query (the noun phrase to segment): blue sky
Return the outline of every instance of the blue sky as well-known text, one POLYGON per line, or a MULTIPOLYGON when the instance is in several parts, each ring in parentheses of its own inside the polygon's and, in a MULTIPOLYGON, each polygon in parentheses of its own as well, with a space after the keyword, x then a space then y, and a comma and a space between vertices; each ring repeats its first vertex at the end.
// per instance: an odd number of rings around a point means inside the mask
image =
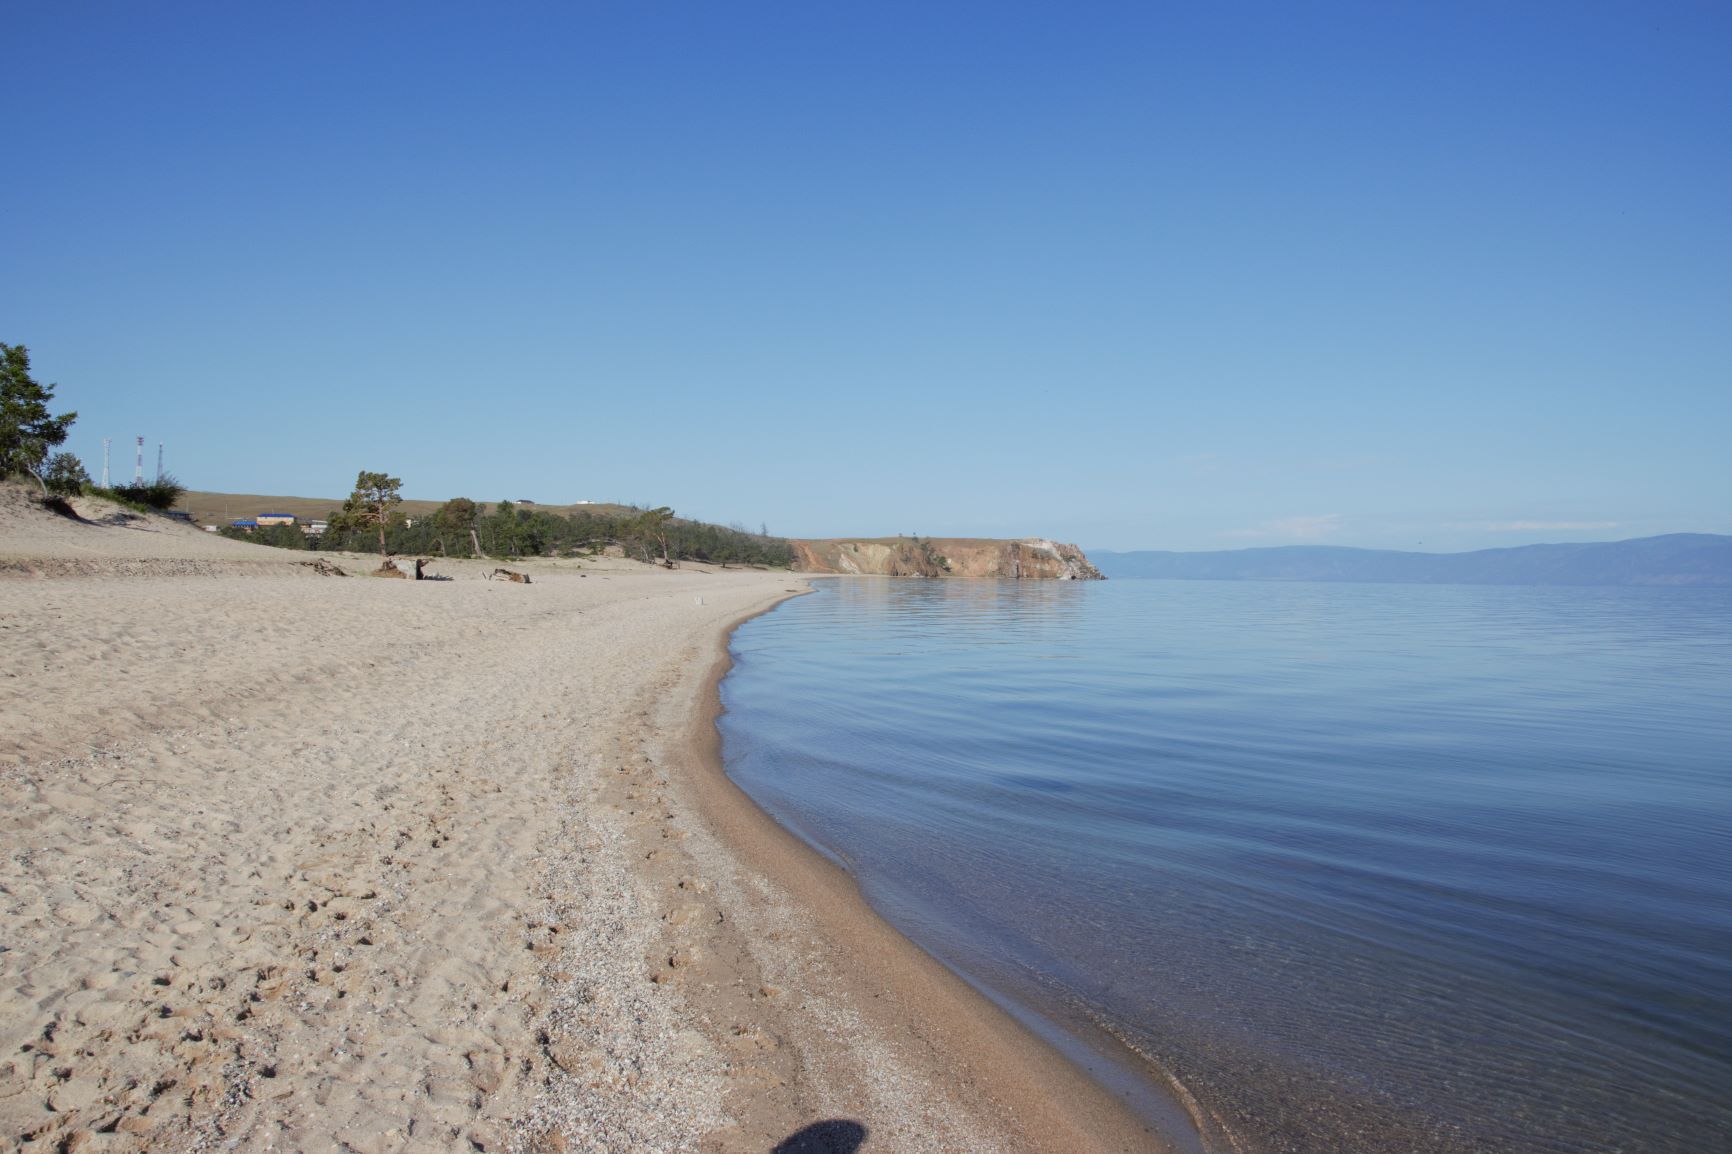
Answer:
POLYGON ((166 442, 169 469, 195 489, 342 496, 362 467, 400 474, 411 497, 635 500, 792 534, 1044 534, 1099 548, 1220 548, 1299 541, 1435 549, 1732 529, 1732 67, 1732 9, 1723 4, 517 4, 13 4, 0 97, 12 169, 0 192, 0 340, 30 345, 36 372, 80 418, 69 446, 97 471, 105 435, 127 463, 134 434, 166 442))

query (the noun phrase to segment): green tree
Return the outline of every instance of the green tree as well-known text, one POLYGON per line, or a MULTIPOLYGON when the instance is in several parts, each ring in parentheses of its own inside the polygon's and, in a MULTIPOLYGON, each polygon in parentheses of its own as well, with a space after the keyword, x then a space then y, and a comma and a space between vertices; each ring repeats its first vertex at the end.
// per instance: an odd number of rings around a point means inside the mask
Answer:
POLYGON ((49 490, 42 471, 50 449, 63 443, 77 414, 73 412, 51 417, 48 408, 55 386, 40 384, 31 377, 28 351, 25 346, 0 344, 0 475, 22 471, 36 479, 46 497, 49 490))
MULTIPOLYGON (((493 512, 479 521, 481 539, 489 555, 511 557, 540 555, 546 550, 550 537, 549 530, 568 527, 559 518, 519 506, 508 500, 502 500, 493 507, 493 512)), ((553 539, 557 540, 557 534, 552 534, 553 539)))
POLYGON ((669 552, 670 523, 674 520, 674 511, 667 506, 644 511, 629 524, 628 535, 636 541, 647 563, 651 560, 650 553, 652 546, 659 547, 663 564, 671 569, 672 562, 669 552))
POLYGON ((306 536, 298 526, 290 525, 259 526, 250 539, 259 544, 280 548, 303 550, 307 548, 306 536))
POLYGON ((354 491, 345 501, 342 509, 329 528, 334 529, 348 529, 373 526, 377 528, 380 553, 386 554, 386 530, 399 515, 396 510, 402 501, 400 493, 401 480, 380 472, 360 471, 354 491))
POLYGON ((263 526, 250 530, 229 525, 218 528, 218 534, 229 539, 285 549, 303 550, 311 547, 299 527, 286 525, 263 526))
POLYGON ((475 529, 480 516, 480 507, 469 498, 459 497, 448 501, 434 514, 432 519, 438 533, 437 540, 445 551, 460 556, 467 556, 472 550, 471 532, 475 529))
POLYGON ((91 479, 78 457, 70 452, 57 452, 48 457, 41 479, 47 490, 52 493, 64 496, 77 496, 91 483, 91 479))

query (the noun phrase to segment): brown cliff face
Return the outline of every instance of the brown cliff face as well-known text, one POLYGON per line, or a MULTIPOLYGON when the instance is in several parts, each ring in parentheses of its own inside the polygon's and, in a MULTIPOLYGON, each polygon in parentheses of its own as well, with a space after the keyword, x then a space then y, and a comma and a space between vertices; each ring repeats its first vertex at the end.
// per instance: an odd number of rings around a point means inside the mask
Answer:
POLYGON ((935 577, 1088 580, 1105 579, 1078 547, 1039 538, 1011 540, 954 538, 882 538, 854 539, 796 540, 790 542, 795 550, 794 570, 815 573, 935 577))

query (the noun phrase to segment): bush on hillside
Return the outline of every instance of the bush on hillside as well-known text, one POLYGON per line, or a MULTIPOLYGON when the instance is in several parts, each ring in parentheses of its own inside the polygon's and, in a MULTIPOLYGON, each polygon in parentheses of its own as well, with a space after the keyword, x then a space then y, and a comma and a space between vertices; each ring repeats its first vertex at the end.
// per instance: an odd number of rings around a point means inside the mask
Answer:
POLYGON ((91 479, 78 457, 70 452, 56 452, 49 457, 43 472, 43 483, 50 494, 62 496, 75 496, 81 494, 91 483, 91 479))
POLYGON ((142 484, 138 483, 114 487, 112 492, 123 501, 142 505, 159 512, 165 512, 174 506, 186 490, 172 474, 163 474, 153 481, 142 484))
POLYGON ((84 495, 101 499, 111 502, 138 513, 148 513, 152 511, 150 507, 137 500, 128 497, 115 489, 92 485, 85 488, 84 495))

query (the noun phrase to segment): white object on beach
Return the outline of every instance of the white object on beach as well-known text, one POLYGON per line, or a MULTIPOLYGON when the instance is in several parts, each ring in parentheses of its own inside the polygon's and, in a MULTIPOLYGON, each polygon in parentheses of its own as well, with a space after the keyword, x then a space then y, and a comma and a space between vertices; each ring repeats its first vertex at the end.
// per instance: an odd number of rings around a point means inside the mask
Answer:
POLYGON ((704 605, 704 600, 702 596, 697 596, 694 600, 696 605, 704 605))

